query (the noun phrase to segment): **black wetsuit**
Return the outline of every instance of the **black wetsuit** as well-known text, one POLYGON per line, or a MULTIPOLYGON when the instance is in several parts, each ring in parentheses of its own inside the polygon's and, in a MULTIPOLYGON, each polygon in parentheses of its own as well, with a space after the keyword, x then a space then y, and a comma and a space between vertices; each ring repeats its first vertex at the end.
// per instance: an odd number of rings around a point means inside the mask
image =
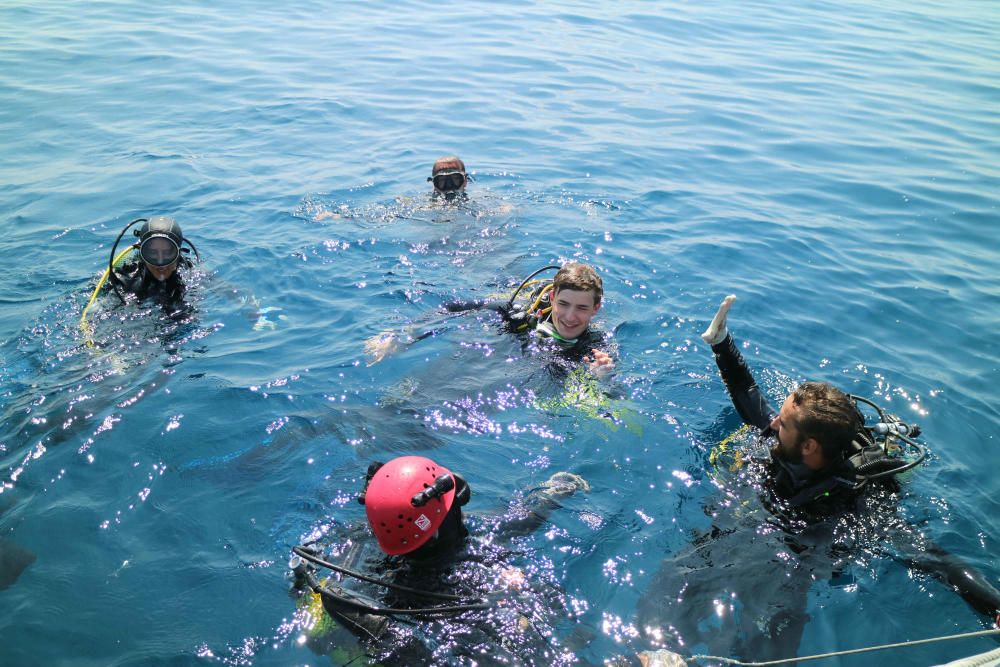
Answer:
POLYGON ((166 304, 179 302, 183 299, 185 291, 185 285, 178 269, 166 280, 161 282, 152 275, 142 261, 127 264, 115 270, 118 286, 125 292, 136 295, 140 300, 154 298, 166 304))
MULTIPOLYGON (((884 555, 937 578, 955 590, 972 608, 993 618, 1000 607, 1000 592, 979 572, 914 530, 897 511, 898 487, 891 477, 872 481, 859 488, 854 482, 852 461, 866 452, 855 453, 833 472, 814 472, 785 464, 771 449, 771 454, 734 470, 735 477, 717 479, 720 495, 706 498, 704 510, 712 525, 698 532, 691 543, 666 557, 638 604, 638 624, 652 644, 679 650, 757 661, 794 657, 808 617, 805 611, 808 593, 816 582, 836 587, 845 570, 884 555)), ((723 380, 743 421, 760 429, 756 450, 778 436, 770 426, 776 413, 763 395, 730 336, 712 348, 723 380)))
MULTIPOLYGON (((309 639, 310 648, 321 654, 336 652, 338 660, 353 660, 365 655, 383 665, 458 664, 485 663, 562 665, 572 655, 550 638, 551 625, 565 617, 561 596, 552 581, 540 582, 530 580, 520 590, 502 591, 503 604, 457 614, 421 616, 380 616, 355 612, 324 601, 324 608, 337 625, 309 639), (346 644, 344 632, 351 631, 357 643, 353 649, 346 644)), ((533 533, 560 504, 558 500, 547 493, 533 492, 500 517, 473 517, 474 533, 486 533, 489 539, 469 539, 456 504, 449 513, 457 516, 457 522, 446 519, 439 539, 406 556, 386 556, 377 547, 367 526, 355 526, 335 544, 325 547, 326 560, 349 569, 366 572, 410 588, 479 598, 498 587, 497 579, 509 566, 510 540, 533 533)), ((396 608, 428 607, 459 604, 346 579, 340 584, 326 584, 372 606, 396 608)))
MULTIPOLYGON (((856 483, 856 478, 851 464, 847 462, 818 471, 810 469, 806 465, 787 462, 772 449, 769 464, 770 487, 777 496, 783 499, 792 507, 828 512, 845 510, 844 504, 851 502, 856 483)), ((777 441, 777 433, 770 425, 778 414, 761 392, 730 334, 723 341, 712 346, 718 368, 737 412, 745 423, 760 429, 758 442, 763 445, 777 441)))

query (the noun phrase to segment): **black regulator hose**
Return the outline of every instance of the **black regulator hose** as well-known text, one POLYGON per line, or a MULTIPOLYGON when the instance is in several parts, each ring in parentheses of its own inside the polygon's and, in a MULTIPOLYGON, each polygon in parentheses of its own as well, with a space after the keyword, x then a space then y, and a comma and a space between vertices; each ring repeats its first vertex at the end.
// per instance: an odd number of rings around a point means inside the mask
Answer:
POLYGON ((187 244, 193 251, 197 260, 200 264, 201 260, 200 255, 197 249, 189 239, 185 238, 182 241, 182 243, 187 244))
MULTIPOLYGON (((414 595, 452 601, 466 602, 470 598, 457 595, 416 589, 366 575, 334 564, 322 559, 312 552, 302 546, 297 546, 292 549, 294 554, 312 563, 331 570, 357 579, 393 590, 414 595)), ((488 602, 479 598, 477 604, 490 606, 488 602)), ((474 608, 486 608, 481 605, 474 608)))
POLYGON ((554 265, 550 265, 541 268, 533 272, 526 278, 522 282, 512 295, 507 304, 509 310, 512 306, 517 296, 524 287, 537 275, 545 271, 554 269, 558 271, 561 267, 554 265))
MULTIPOLYGON (((917 458, 906 463, 898 467, 868 475, 860 475, 867 480, 871 480, 900 474, 914 468, 925 460, 926 456, 926 449, 921 445, 907 436, 898 433, 896 436, 914 448, 919 454, 917 458)), ((868 466, 877 467, 872 464, 880 464, 884 461, 873 461, 858 467, 859 473, 868 466)))
POLYGON ((126 225, 119 234, 114 243, 111 249, 108 266, 108 277, 115 292, 124 305, 125 300, 118 288, 121 281, 114 272, 114 259, 116 255, 117 247, 124 235, 131 227, 140 222, 148 222, 148 218, 137 218, 126 225))

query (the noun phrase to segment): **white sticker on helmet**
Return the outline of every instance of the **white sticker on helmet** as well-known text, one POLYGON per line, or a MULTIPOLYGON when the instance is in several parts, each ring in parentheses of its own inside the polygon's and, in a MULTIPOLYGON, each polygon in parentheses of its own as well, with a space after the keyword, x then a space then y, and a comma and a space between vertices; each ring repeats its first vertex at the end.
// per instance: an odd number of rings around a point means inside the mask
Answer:
POLYGON ((414 521, 415 525, 423 531, 427 531, 431 526, 431 521, 426 515, 422 514, 414 521))

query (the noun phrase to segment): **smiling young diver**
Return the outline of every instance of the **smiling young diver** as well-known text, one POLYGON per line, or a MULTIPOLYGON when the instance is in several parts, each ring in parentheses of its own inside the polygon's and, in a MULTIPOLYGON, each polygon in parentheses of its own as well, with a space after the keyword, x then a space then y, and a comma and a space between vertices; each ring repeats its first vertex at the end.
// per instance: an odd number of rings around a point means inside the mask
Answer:
MULTIPOLYGON (((615 363, 609 351, 611 342, 607 334, 591 326, 592 319, 601 309, 603 297, 603 282, 592 266, 571 261, 561 267, 547 266, 535 271, 522 282, 509 299, 496 301, 484 300, 458 301, 444 304, 443 309, 449 316, 476 310, 492 310, 499 313, 508 329, 515 334, 527 334, 534 342, 545 345, 550 341, 559 354, 570 362, 583 362, 591 373, 600 378, 610 375, 615 369, 615 363), (558 269, 552 282, 533 279, 543 271, 558 269), (521 292, 528 286, 535 286, 526 302, 516 303, 521 292)), ((367 340, 365 348, 371 360, 369 365, 376 363, 404 346, 394 332, 384 332, 367 340)), ((408 345, 441 332, 441 327, 431 327, 404 342, 408 345)))
MULTIPOLYGON (((377 655, 382 664, 424 664, 426 647, 400 621, 406 618, 443 618, 471 611, 484 611, 487 629, 475 630, 476 622, 465 620, 462 635, 498 632, 516 606, 508 599, 505 611, 494 610, 495 604, 483 598, 486 591, 458 595, 456 590, 476 588, 485 581, 469 579, 459 567, 459 563, 474 563, 481 568, 490 564, 484 554, 470 552, 462 509, 471 499, 471 488, 461 475, 423 456, 402 456, 385 463, 375 462, 369 466, 358 501, 366 507, 367 531, 354 530, 339 543, 325 548, 336 555, 324 558, 315 543, 295 547, 290 565, 295 578, 295 591, 317 595, 325 614, 370 644, 364 651, 377 655), (330 580, 320 581, 318 567, 388 590, 385 594, 366 595, 355 586, 342 586, 330 580), (356 566, 380 571, 381 578, 355 571, 356 566), (375 536, 376 551, 370 537, 375 536)), ((528 535, 546 522, 549 515, 560 506, 559 499, 590 489, 585 479, 560 471, 495 521, 483 544, 494 545, 512 537, 528 535)), ((502 562, 498 582, 517 590, 526 583, 523 572, 502 562)))
POLYGON ((560 347, 564 355, 571 359, 584 361, 591 372, 600 378, 614 372, 615 362, 605 349, 609 343, 606 334, 589 326, 592 320, 601 308, 603 300, 603 282, 594 268, 586 264, 571 262, 560 267, 551 284, 543 284, 534 290, 526 308, 514 306, 517 291, 509 301, 496 308, 513 330, 520 333, 533 332, 540 337, 553 339, 560 347))

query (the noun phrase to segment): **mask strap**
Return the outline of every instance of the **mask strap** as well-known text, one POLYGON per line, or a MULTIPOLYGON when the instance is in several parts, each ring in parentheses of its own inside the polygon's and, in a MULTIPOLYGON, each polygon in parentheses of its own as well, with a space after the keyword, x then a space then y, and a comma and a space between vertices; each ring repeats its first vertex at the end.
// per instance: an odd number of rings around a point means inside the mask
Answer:
POLYGON ((364 505, 366 496, 367 490, 371 481, 377 473, 380 468, 385 464, 381 462, 375 461, 370 464, 367 471, 363 488, 357 500, 358 500, 359 504, 364 505))

